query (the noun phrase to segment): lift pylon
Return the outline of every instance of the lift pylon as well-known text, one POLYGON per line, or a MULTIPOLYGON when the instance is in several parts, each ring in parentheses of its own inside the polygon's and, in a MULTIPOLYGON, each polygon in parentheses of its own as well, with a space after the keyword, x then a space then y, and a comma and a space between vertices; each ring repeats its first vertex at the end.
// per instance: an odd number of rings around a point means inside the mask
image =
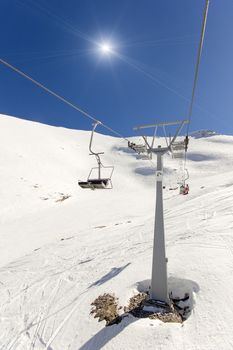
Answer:
POLYGON ((156 197, 155 212, 154 235, 153 253, 152 264, 152 273, 150 293, 150 299, 153 300, 159 301, 165 304, 169 304, 170 301, 168 293, 167 278, 167 262, 165 246, 164 221, 163 206, 163 155, 172 150, 172 146, 173 146, 177 137, 185 124, 190 122, 187 120, 180 120, 173 122, 165 122, 161 123, 138 126, 133 129, 135 130, 158 127, 160 126, 164 128, 167 126, 178 126, 175 134, 172 139, 171 137, 169 143, 166 139, 166 147, 162 147, 159 145, 156 147, 150 147, 147 142, 148 153, 152 153, 156 154, 157 158, 156 181, 156 197))

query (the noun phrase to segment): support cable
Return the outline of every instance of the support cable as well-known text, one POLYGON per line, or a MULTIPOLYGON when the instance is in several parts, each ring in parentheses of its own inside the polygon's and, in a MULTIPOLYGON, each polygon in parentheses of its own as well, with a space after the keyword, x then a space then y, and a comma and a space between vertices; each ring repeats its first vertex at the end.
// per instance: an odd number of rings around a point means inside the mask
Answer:
POLYGON ((199 69, 201 58, 204 40, 205 33, 207 20, 209 5, 210 0, 206 0, 206 3, 203 17, 202 28, 199 46, 197 57, 197 60, 195 70, 193 86, 191 99, 189 108, 188 117, 189 122, 187 125, 187 131, 185 141, 185 152, 184 167, 186 166, 187 154, 188 140, 190 124, 193 111, 194 100, 195 96, 196 89, 198 77, 199 69))
POLYGON ((79 112, 84 116, 90 119, 96 123, 101 124, 103 128, 107 129, 108 130, 114 134, 127 141, 128 142, 129 140, 113 129, 95 118, 85 111, 76 105, 64 98, 45 86, 34 79, 28 75, 12 65, 4 60, 0 58, 0 63, 1 63, 14 71, 30 81, 34 84, 38 86, 42 89, 44 90, 55 97, 79 112))
MULTIPOLYGON (((1 63, 11 69, 17 73, 30 81, 51 95, 62 101, 64 103, 81 113, 83 116, 88 118, 94 122, 100 124, 104 128, 108 130, 114 134, 128 142, 129 142, 129 139, 128 139, 110 127, 98 120, 82 109, 56 93, 31 77, 14 66, 4 60, 0 58, 0 63, 1 63)), ((155 165, 151 159, 149 159, 150 162, 153 168, 155 165)))
POLYGON ((192 117, 193 107, 196 89, 198 77, 199 69, 201 58, 202 51, 204 40, 206 26, 208 13, 209 4, 209 0, 206 0, 206 4, 204 14, 203 20, 202 27, 200 42, 198 52, 196 65, 194 79, 193 87, 192 91, 192 95, 189 109, 188 118, 189 122, 187 125, 187 136, 188 136, 191 118, 192 117))

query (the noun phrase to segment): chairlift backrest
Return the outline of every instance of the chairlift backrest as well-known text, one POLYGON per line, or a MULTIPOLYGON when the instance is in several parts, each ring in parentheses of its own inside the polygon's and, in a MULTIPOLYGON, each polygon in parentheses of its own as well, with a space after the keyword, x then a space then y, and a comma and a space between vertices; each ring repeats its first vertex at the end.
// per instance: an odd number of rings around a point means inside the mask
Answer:
POLYGON ((180 141, 176 142, 173 142, 171 145, 172 157, 175 158, 183 158, 184 156, 185 148, 186 146, 184 141, 180 141))
POLYGON ((135 145, 134 148, 135 151, 140 154, 141 153, 147 153, 147 150, 146 145, 140 144, 142 145, 135 145))
POLYGON ((184 157, 184 152, 172 152, 172 157, 178 159, 176 158, 181 159, 184 157))
POLYGON ((172 150, 175 151, 185 150, 185 142, 181 141, 182 142, 173 142, 171 146, 172 150))

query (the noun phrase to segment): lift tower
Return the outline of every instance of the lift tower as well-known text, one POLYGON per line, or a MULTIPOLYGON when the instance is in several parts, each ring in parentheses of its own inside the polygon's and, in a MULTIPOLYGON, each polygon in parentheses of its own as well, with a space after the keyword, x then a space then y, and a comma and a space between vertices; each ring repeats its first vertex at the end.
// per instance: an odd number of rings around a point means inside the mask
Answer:
MULTIPOLYGON (((167 261, 165 249, 164 217, 163 210, 163 155, 168 152, 172 150, 172 146, 182 129, 184 125, 190 122, 187 120, 179 120, 181 121, 169 122, 164 122, 155 124, 143 125, 135 127, 134 130, 138 130, 152 128, 163 127, 164 130, 166 126, 178 126, 175 135, 168 141, 166 137, 166 147, 162 147, 159 145, 156 147, 151 147, 148 142, 146 137, 143 136, 145 142, 147 146, 147 150, 149 154, 152 153, 156 154, 157 158, 156 181, 156 197, 155 212, 154 235, 153 253, 152 266, 152 273, 150 293, 150 299, 153 300, 162 302, 169 305, 169 299, 167 283, 167 261)), ((186 141, 184 139, 184 147, 186 141)))

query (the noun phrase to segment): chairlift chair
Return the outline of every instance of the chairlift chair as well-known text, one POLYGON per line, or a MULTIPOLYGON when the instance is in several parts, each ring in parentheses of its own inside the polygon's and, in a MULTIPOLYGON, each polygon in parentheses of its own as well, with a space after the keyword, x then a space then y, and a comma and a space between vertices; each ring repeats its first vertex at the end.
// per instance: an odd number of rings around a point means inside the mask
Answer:
MULTIPOLYGON (((180 192, 178 193, 183 194, 184 194, 185 190, 187 185, 186 182, 189 178, 189 173, 187 168, 185 168, 183 172, 182 180, 181 178, 180 181, 177 181, 177 185, 178 184, 180 188, 180 192)), ((186 192, 185 194, 187 194, 186 192)))
POLYGON ((173 142, 172 145, 172 149, 175 151, 183 150, 185 149, 185 145, 184 141, 180 141, 178 142, 173 142))
POLYGON ((157 127, 154 132, 154 133, 151 146, 148 144, 147 137, 142 136, 145 142, 144 144, 138 144, 128 141, 128 147, 134 150, 137 154, 136 159, 145 160, 151 160, 152 158, 152 154, 150 151, 153 146, 157 130, 157 127))
POLYGON ((178 142, 173 142, 171 146, 172 156, 174 158, 183 158, 185 149, 185 143, 184 141, 180 141, 178 142))
POLYGON ((128 142, 128 147, 132 149, 137 153, 140 154, 147 153, 147 148, 145 144, 137 144, 132 142, 128 142))
POLYGON ((144 154, 146 153, 140 153, 142 154, 138 154, 136 157, 136 159, 141 160, 148 160, 152 159, 152 153, 148 153, 144 154))
POLYGON ((132 142, 128 142, 128 147, 134 150, 137 154, 136 159, 144 160, 148 160, 151 159, 152 155, 153 154, 149 154, 148 151, 146 144, 136 144, 132 142))
MULTIPOLYGON (((112 189, 113 187, 111 178, 114 168, 115 167, 106 167, 102 166, 102 168, 107 168, 111 169, 111 173, 109 177, 107 178, 101 178, 99 177, 95 178, 91 178, 89 174, 87 181, 79 181, 78 183, 81 188, 86 189, 93 189, 91 190, 98 189, 112 189)), ((94 169, 100 169, 96 167, 95 167, 91 169, 90 174, 91 174, 94 169)))
POLYGON ((96 167, 91 168, 90 172, 86 181, 78 181, 79 186, 84 189, 93 189, 91 190, 98 189, 111 189, 113 188, 111 178, 114 170, 114 166, 104 166, 101 161, 100 158, 100 154, 104 154, 104 152, 94 152, 92 149, 93 134, 97 126, 101 122, 96 122, 93 127, 89 147, 90 155, 94 155, 96 158, 98 166, 96 167), (109 177, 101 177, 101 170, 103 169, 109 169, 110 173, 109 177), (97 170, 98 174, 98 176, 96 177, 92 177, 92 175, 95 170, 97 170))
POLYGON ((172 155, 172 157, 176 159, 176 158, 181 159, 179 158, 183 158, 184 153, 182 152, 173 152, 172 155))

